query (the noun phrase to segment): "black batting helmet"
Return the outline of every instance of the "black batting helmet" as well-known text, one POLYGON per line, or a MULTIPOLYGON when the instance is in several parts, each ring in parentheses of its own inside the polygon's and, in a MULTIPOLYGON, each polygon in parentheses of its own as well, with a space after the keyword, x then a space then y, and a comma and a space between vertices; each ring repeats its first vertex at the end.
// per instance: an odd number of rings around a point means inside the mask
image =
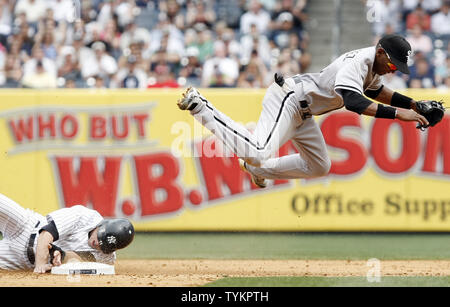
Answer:
POLYGON ((124 248, 130 244, 134 238, 134 228, 130 221, 123 218, 117 219, 106 219, 101 222, 98 226, 98 231, 97 235, 99 243, 100 248, 104 253, 108 254, 114 252, 115 250, 124 248))

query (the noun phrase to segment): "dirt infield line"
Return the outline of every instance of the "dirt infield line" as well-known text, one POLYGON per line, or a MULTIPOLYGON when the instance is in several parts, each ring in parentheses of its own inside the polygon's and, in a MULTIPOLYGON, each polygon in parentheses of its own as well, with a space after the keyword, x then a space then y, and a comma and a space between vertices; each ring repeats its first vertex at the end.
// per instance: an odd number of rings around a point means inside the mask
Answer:
MULTIPOLYGON (((48 274, 40 275, 22 271, 0 271, 0 286, 90 286, 119 286, 123 287, 134 286, 156 286, 160 287, 169 286, 173 287, 194 286, 199 286, 218 279, 228 277, 256 277, 279 276, 326 276, 331 277, 366 276, 368 272, 374 266, 368 266, 367 261, 334 260, 119 260, 115 266, 116 276, 60 276, 48 274)), ((450 276, 450 260, 386 260, 380 262, 380 267, 381 276, 450 276)))

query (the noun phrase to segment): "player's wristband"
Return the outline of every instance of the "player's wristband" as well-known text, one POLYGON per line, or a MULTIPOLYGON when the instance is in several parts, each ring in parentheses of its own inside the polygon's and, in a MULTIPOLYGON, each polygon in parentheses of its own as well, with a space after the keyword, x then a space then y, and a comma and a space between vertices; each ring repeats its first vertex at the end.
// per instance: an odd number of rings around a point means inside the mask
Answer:
POLYGON ((387 106, 380 104, 378 104, 377 110, 375 116, 377 118, 382 118, 395 119, 397 110, 393 107, 387 106))
POLYGON ((411 106, 412 98, 410 98, 399 93, 395 92, 394 93, 391 100, 391 105, 395 107, 398 107, 406 109, 411 109, 411 106))

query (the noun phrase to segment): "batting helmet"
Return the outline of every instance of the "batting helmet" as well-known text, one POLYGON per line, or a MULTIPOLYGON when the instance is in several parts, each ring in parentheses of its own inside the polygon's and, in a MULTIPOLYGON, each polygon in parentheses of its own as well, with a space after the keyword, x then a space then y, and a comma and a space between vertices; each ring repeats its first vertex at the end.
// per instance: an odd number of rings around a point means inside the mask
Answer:
POLYGON ((130 221, 121 217, 120 219, 106 219, 101 222, 98 226, 98 231, 97 235, 99 243, 100 248, 104 253, 108 254, 114 252, 115 250, 124 248, 130 244, 134 238, 134 228, 130 221))

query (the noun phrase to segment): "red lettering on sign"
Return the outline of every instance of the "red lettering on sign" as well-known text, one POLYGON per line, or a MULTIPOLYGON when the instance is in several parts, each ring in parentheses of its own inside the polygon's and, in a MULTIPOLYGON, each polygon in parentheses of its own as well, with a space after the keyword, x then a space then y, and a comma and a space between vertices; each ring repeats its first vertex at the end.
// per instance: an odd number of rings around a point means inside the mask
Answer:
POLYGON ((96 139, 101 139, 105 138, 107 134, 106 125, 107 122, 104 116, 93 116, 91 117, 91 121, 90 128, 91 126, 90 134, 91 138, 96 139))
POLYGON ((78 122, 76 118, 72 115, 64 115, 61 120, 60 125, 61 135, 65 138, 69 139, 74 137, 78 132, 78 122))
POLYGON ((365 166, 368 157, 368 153, 364 145, 361 141, 346 137, 343 137, 340 133, 342 128, 347 127, 354 127, 361 128, 360 117, 359 115, 353 112, 341 112, 328 115, 321 124, 321 129, 325 140, 327 144, 333 147, 345 150, 348 154, 345 160, 341 161, 334 161, 333 160, 329 174, 346 175, 360 171, 365 166))
POLYGON ((440 123, 433 127, 428 128, 428 136, 425 149, 425 155, 422 170, 426 172, 437 172, 438 157, 442 156, 443 163, 443 167, 442 172, 445 174, 450 175, 450 116, 445 116, 443 120, 440 123))
POLYGON ((146 216, 174 212, 180 209, 183 205, 183 189, 178 185, 177 180, 180 171, 179 167, 178 160, 170 154, 166 153, 159 153, 134 157, 137 180, 141 205, 141 215, 146 216), (157 192, 161 195, 165 195, 165 199, 157 200, 157 192))
POLYGON ((121 118, 121 125, 119 125, 118 121, 117 116, 113 116, 112 119, 112 133, 115 139, 123 139, 127 137, 129 133, 128 124, 128 116, 124 115, 122 115, 121 118), (119 126, 123 126, 122 127, 120 132, 119 126))
POLYGON ((56 135, 55 117, 53 114, 49 115, 47 119, 46 119, 41 115, 38 116, 38 124, 39 138, 41 138, 41 139, 45 137, 45 132, 49 130, 49 134, 53 139, 56 135))
POLYGON ((137 123, 138 131, 138 135, 140 138, 144 138, 146 134, 145 133, 145 122, 148 118, 149 117, 148 114, 135 114, 134 116, 133 114, 133 119, 135 119, 137 123))
POLYGON ((21 143, 26 137, 28 140, 32 140, 34 135, 33 122, 34 124, 33 117, 31 116, 26 119, 21 118, 17 120, 17 122, 13 120, 9 120, 9 125, 11 129, 14 138, 16 142, 21 143))
POLYGON ((387 119, 376 119, 372 129, 371 149, 372 155, 377 165, 384 171, 390 173, 401 173, 410 169, 416 162, 420 152, 420 137, 418 131, 415 127, 416 123, 410 122, 394 121, 387 119), (389 152, 388 138, 390 129, 393 125, 397 125, 400 127, 402 144, 401 154, 396 158, 392 158, 389 152))
POLYGON ((58 170, 65 207, 82 204, 83 205, 92 204, 93 209, 97 210, 102 216, 114 216, 121 161, 121 157, 109 157, 104 159, 104 170, 100 171, 98 165, 98 158, 94 157, 85 157, 79 158, 79 169, 77 173, 74 168, 73 157, 57 157, 56 162, 58 170))

